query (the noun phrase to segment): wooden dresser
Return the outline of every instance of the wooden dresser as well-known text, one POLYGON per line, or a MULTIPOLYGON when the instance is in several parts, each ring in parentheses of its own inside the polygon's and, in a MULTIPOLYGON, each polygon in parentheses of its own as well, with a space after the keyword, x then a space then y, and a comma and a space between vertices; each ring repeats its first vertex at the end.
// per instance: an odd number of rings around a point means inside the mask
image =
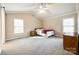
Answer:
POLYGON ((63 45, 64 49, 71 52, 75 54, 77 54, 77 44, 78 46, 77 39, 77 35, 63 35, 63 45))
POLYGON ((79 33, 78 36, 78 44, 77 53, 79 56, 79 33))

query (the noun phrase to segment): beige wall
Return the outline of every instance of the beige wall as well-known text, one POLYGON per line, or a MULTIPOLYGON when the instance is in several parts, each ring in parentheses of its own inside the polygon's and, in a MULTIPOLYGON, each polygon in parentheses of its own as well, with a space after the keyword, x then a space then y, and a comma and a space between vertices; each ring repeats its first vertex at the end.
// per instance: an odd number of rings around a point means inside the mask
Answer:
MULTIPOLYGON (((63 26, 62 28, 63 23, 61 22, 63 22, 63 18, 70 17, 74 16, 75 20, 75 27, 77 26, 76 23, 77 18, 76 20, 77 16, 76 18, 77 14, 71 14, 69 15, 60 16, 53 18, 49 18, 45 20, 44 21, 44 25, 43 23, 44 27, 44 28, 48 28, 56 30, 55 31, 55 35, 58 36, 62 37, 63 33, 63 26)), ((75 32, 77 32, 77 29, 75 28, 75 32)))
POLYGON ((78 23, 77 21, 78 25, 77 28, 78 26, 78 35, 79 33, 79 11, 78 13, 78 23))
POLYGON ((0 9, 0 44, 1 42, 1 37, 2 39, 1 35, 2 37, 1 32, 1 26, 2 28, 1 19, 1 7, 0 9))
POLYGON ((42 22, 39 20, 32 16, 32 14, 28 13, 7 13, 6 16, 6 40, 7 40, 19 37, 24 37, 29 36, 29 33, 30 31, 36 29, 34 28, 38 28, 42 27, 42 22), (14 34, 14 28, 13 21, 14 23, 14 18, 17 18, 25 20, 24 21, 24 33, 20 34, 14 34))
MULTIPOLYGON (((29 32, 32 30, 34 30, 34 28, 38 28, 42 27, 47 28, 54 29, 55 31, 56 36, 58 36, 62 37, 63 33, 63 29, 62 24, 63 18, 74 16, 75 18, 75 26, 76 28, 76 25, 77 21, 76 23, 77 18, 76 20, 77 16, 76 18, 77 14, 71 14, 57 17, 53 18, 49 18, 41 20, 38 19, 32 16, 32 14, 28 13, 9 13, 7 14, 6 15, 6 40, 7 40, 19 37, 24 37, 29 36, 29 32), (25 20, 24 21, 24 33, 22 34, 14 34, 14 29, 13 31, 14 27, 13 24, 14 18, 17 18, 25 20)), ((75 32, 77 31, 75 28, 75 32)))

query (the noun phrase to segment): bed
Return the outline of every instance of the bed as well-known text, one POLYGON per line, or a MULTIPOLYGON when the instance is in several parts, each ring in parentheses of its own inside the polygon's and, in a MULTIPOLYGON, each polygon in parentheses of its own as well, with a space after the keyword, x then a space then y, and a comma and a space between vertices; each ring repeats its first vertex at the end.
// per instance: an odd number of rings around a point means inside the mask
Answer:
POLYGON ((53 36, 55 35, 55 31, 51 29, 46 29, 40 28, 36 28, 35 30, 38 36, 39 35, 44 37, 48 37, 53 36))

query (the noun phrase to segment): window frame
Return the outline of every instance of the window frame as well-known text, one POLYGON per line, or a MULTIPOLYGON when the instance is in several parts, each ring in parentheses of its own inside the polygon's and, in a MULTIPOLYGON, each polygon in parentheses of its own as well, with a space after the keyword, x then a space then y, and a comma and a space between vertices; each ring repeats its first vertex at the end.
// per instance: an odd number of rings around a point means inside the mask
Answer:
POLYGON ((19 18, 14 18, 14 34, 20 34, 24 33, 24 20, 19 18), (19 27, 16 29, 20 28, 20 24, 19 26, 17 25, 15 25, 15 20, 20 20, 20 23, 22 20, 22 23, 21 28, 22 26, 21 30, 22 29, 19 33, 19 30, 17 33, 15 29, 17 28, 15 27, 19 27))
POLYGON ((73 35, 75 31, 75 17, 71 16, 73 17, 69 17, 63 18, 63 22, 61 23, 64 23, 64 20, 68 19, 72 19, 73 21, 73 25, 69 25, 70 26, 73 26, 73 31, 68 33, 65 33, 64 30, 64 26, 68 26, 68 25, 62 25, 63 27, 63 34, 72 34, 73 35))

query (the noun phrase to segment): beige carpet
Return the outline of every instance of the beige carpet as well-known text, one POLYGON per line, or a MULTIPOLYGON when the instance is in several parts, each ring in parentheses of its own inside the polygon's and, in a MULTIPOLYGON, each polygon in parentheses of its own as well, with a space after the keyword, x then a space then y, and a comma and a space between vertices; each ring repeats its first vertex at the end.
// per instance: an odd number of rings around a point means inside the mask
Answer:
POLYGON ((5 55, 74 55, 72 53, 65 51, 64 52, 63 45, 63 39, 62 38, 54 37, 47 38, 41 37, 31 37, 27 38, 17 39, 10 41, 6 42, 2 47, 2 53, 0 54, 5 55))

